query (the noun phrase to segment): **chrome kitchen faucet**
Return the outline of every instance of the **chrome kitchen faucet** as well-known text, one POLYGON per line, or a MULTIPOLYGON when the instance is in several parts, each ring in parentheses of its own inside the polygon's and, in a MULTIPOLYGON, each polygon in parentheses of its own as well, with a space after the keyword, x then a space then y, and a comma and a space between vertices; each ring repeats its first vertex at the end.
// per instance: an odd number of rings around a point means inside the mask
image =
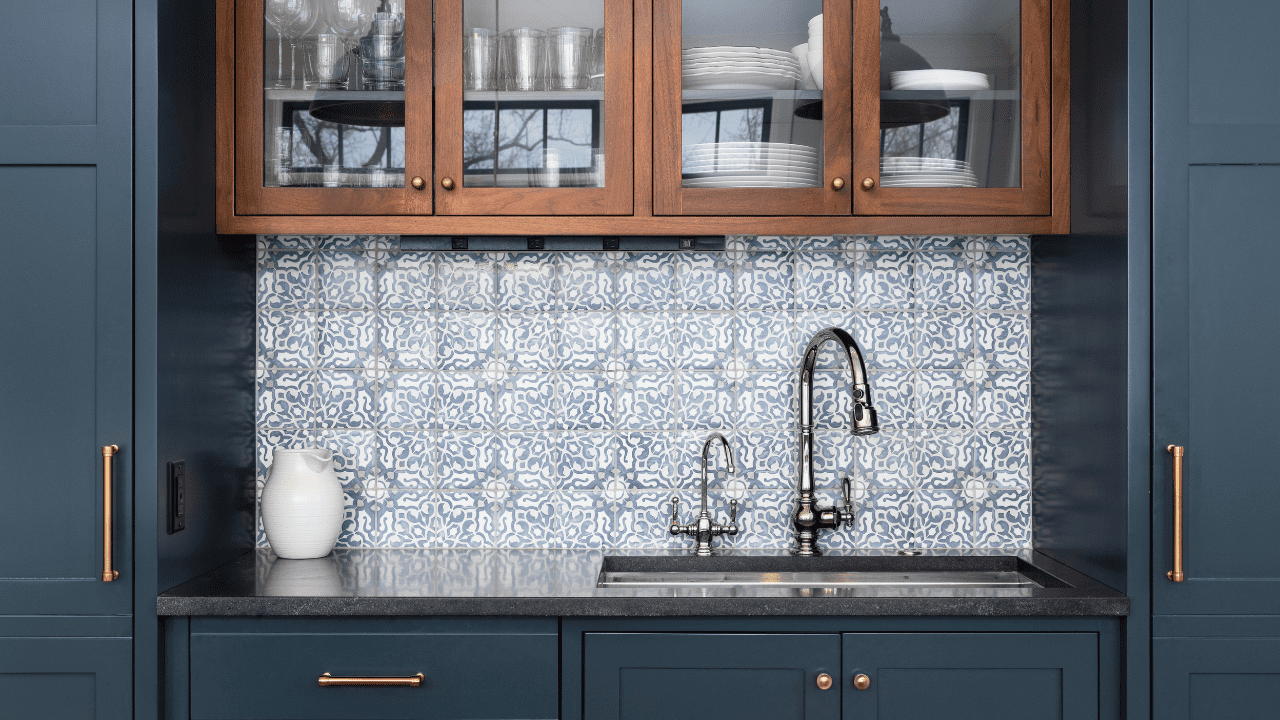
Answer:
POLYGON ((701 486, 701 511, 693 523, 680 526, 678 510, 679 501, 677 496, 672 496, 672 516, 669 531, 672 535, 686 534, 695 537, 695 554, 699 556, 709 556, 713 554, 712 539, 718 535, 736 535, 739 530, 736 520, 737 500, 731 500, 730 504, 731 510, 729 524, 721 525, 712 520, 708 510, 708 470, 709 452, 714 441, 719 440, 724 449, 728 473, 737 473, 729 441, 721 434, 717 432, 710 434, 704 444, 702 451, 701 486))
POLYGON ((876 413, 872 403, 868 379, 861 351, 852 336, 840 328, 830 327, 817 332, 806 348, 800 369, 799 384, 799 447, 797 508, 792 518, 795 535, 792 554, 803 556, 818 556, 822 552, 817 546, 818 530, 838 528, 842 524, 851 530, 855 520, 851 483, 848 477, 842 479, 844 507, 821 507, 815 505, 813 457, 814 453, 813 376, 819 352, 828 342, 835 341, 842 347, 848 359, 852 381, 853 405, 850 430, 853 435, 871 435, 879 431, 876 413))

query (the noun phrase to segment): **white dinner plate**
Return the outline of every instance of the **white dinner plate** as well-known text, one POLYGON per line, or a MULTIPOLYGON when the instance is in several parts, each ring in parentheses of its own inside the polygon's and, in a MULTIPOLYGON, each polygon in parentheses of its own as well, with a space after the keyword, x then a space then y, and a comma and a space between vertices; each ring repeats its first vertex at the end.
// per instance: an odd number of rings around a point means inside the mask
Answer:
POLYGON ((921 181, 899 182, 891 182, 885 181, 881 183, 881 187, 886 188, 942 188, 955 187, 974 188, 979 187, 977 182, 968 183, 956 182, 929 182, 921 181))
POLYGON ((734 178, 735 179, 710 181, 700 180, 682 180, 682 186, 689 188, 747 188, 756 189, 779 188, 809 188, 818 187, 818 183, 791 182, 778 180, 772 181, 751 181, 734 178))
POLYGON ((896 71, 890 73, 891 88, 895 90, 958 90, 962 89, 975 90, 990 89, 989 78, 983 73, 969 71, 945 69, 929 69, 928 70, 896 71))
POLYGON ((721 55, 735 55, 750 54, 781 57, 791 56, 789 50, 782 50, 751 46, 708 46, 682 49, 682 56, 721 55))
POLYGON ((745 149, 768 150, 802 150, 816 152, 816 149, 811 146, 801 144, 774 142, 750 141, 727 141, 715 143, 699 143, 691 146, 689 150, 714 149, 745 149))

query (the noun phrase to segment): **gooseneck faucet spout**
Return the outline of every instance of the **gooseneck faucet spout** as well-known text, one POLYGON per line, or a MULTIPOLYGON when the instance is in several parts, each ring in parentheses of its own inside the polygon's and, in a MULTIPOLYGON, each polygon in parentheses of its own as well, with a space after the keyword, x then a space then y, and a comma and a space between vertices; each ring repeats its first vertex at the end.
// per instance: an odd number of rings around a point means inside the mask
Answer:
POLYGON ((817 333, 806 348, 801 365, 799 379, 799 446, 797 507, 792 519, 796 537, 791 553, 802 556, 816 556, 822 553, 817 546, 818 530, 838 528, 841 524, 853 528, 854 519, 851 484, 848 478, 843 478, 842 487, 845 503, 843 508, 816 506, 814 494, 814 457, 813 378, 819 353, 827 343, 834 341, 842 348, 847 358, 852 378, 853 405, 850 430, 853 435, 869 435, 878 432, 879 426, 872 400, 864 361, 859 347, 851 335, 840 328, 830 327, 817 333))
POLYGON ((708 510, 708 475, 709 453, 714 442, 718 440, 724 448, 727 472, 735 474, 737 471, 729 441, 721 434, 717 432, 710 434, 704 444, 702 451, 701 486, 701 506, 699 514, 693 523, 686 525, 681 525, 678 520, 678 496, 672 496, 672 516, 669 531, 672 535, 686 534, 695 537, 695 554, 701 556, 713 555, 712 539, 718 535, 735 535, 740 531, 736 522, 737 500, 730 500, 731 512, 729 525, 721 525, 712 519, 708 510))

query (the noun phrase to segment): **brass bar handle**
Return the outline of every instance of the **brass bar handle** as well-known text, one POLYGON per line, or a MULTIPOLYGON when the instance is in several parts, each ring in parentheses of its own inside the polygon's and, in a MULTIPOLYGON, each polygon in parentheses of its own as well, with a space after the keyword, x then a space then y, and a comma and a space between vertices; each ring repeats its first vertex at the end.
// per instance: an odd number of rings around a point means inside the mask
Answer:
POLYGON ((113 532, 113 456, 119 452, 119 447, 115 444, 102 446, 101 450, 103 461, 103 564, 102 581, 111 582, 119 577, 119 572, 113 569, 113 552, 112 548, 113 532))
POLYGON ((407 677, 334 677, 327 672, 318 677, 318 686, 324 687, 355 686, 359 687, 380 686, 421 687, 425 678, 422 673, 407 677))
POLYGON ((1185 451, 1185 447, 1170 444, 1166 449, 1172 456, 1173 464, 1173 569, 1167 573, 1168 579, 1174 582, 1182 582, 1186 579, 1183 570, 1183 462, 1185 451))

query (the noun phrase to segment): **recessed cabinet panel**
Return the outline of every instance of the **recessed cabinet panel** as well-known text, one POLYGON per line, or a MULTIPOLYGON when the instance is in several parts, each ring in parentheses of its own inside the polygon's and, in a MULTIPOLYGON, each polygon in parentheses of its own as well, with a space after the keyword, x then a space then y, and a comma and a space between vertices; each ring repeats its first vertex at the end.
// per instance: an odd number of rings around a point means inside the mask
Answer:
POLYGON ((5 638, 0 638, 0 717, 28 720, 110 720, 131 717, 131 667, 132 639, 122 637, 91 638, 73 637, 5 638))
POLYGON ((1153 717, 1165 720, 1207 720, 1221 718, 1261 718, 1274 716, 1280 703, 1280 638, 1239 638, 1196 637, 1192 638, 1154 638, 1153 643, 1153 717))

